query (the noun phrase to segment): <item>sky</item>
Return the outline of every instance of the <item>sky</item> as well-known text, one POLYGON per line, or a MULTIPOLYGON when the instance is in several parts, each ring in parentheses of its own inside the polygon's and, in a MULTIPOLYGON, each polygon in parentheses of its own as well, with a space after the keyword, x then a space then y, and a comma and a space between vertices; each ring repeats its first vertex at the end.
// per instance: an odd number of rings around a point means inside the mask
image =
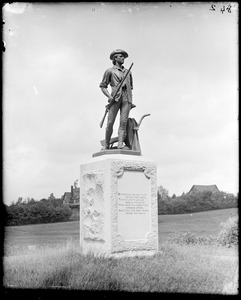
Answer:
MULTIPOLYGON (((4 203, 9 204, 17 201, 18 197, 39 199, 46 198, 52 193, 58 198, 68 191, 80 174, 80 164, 92 159, 92 155, 101 149, 100 140, 104 139, 106 122, 102 128, 98 127, 104 113, 107 100, 99 87, 105 70, 111 67, 110 53, 116 49, 124 49, 129 55, 124 64, 127 69, 133 63, 132 71, 134 88, 133 93, 133 102, 136 106, 129 114, 138 121, 143 114, 151 114, 143 120, 138 133, 143 157, 157 162, 157 185, 162 186, 169 191, 169 195, 187 193, 194 184, 207 185, 216 184, 219 190, 236 194, 238 190, 239 169, 238 148, 238 4, 234 2, 225 6, 222 12, 223 4, 217 2, 212 8, 210 3, 131 3, 80 2, 70 3, 24 3, 17 2, 3 6, 3 36, 6 50, 3 54, 3 187, 4 203)), ((117 136, 119 118, 116 119, 113 136, 117 136)))

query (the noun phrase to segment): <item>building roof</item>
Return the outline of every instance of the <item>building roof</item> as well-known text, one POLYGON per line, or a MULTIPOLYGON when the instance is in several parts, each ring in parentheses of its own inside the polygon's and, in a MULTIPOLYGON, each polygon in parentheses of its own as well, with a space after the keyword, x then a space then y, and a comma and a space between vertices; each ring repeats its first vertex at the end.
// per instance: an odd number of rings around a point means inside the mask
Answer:
POLYGON ((65 192, 63 198, 63 202, 65 203, 69 203, 71 200, 71 192, 65 192))
POLYGON ((214 192, 219 192, 219 190, 216 185, 193 185, 189 192, 188 193, 188 194, 192 192, 203 192, 207 191, 214 192))

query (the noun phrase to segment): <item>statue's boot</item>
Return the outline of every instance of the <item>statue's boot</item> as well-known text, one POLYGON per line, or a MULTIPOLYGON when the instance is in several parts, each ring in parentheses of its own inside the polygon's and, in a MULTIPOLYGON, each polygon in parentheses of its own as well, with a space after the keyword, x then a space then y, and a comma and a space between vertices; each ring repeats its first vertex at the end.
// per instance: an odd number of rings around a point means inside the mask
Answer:
POLYGON ((124 144, 123 140, 124 142, 125 133, 123 131, 119 131, 118 138, 118 142, 117 149, 120 149, 131 150, 125 145, 124 144))
POLYGON ((109 148, 110 140, 112 132, 110 132, 106 131, 105 139, 105 143, 101 150, 108 150, 109 148))
POLYGON ((109 143, 108 145, 105 141, 105 143, 101 150, 108 150, 109 148, 109 143))

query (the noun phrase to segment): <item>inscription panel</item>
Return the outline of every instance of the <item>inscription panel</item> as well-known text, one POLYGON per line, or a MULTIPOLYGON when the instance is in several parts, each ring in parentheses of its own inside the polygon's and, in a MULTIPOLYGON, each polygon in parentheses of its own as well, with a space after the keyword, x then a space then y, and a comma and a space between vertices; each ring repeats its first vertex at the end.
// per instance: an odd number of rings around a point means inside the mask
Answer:
POLYGON ((118 233, 122 236, 124 240, 132 240, 145 239, 147 233, 151 232, 151 222, 150 199, 150 180, 145 175, 143 170, 137 171, 133 171, 125 170, 122 175, 118 179, 118 233))

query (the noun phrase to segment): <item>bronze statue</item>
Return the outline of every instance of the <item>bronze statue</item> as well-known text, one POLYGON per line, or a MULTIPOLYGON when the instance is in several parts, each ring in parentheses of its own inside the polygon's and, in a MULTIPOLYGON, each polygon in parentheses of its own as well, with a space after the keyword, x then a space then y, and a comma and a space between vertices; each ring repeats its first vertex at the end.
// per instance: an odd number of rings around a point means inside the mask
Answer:
POLYGON ((123 65, 124 63, 124 59, 128 57, 128 55, 126 51, 120 49, 116 49, 110 54, 110 58, 113 63, 113 67, 106 70, 103 77, 102 81, 99 86, 104 94, 108 99, 108 103, 106 112, 100 126, 102 127, 104 119, 108 110, 108 117, 106 130, 105 135, 105 141, 102 150, 109 149, 111 137, 113 132, 113 127, 118 111, 120 111, 120 122, 118 132, 118 142, 117 149, 130 149, 123 144, 126 138, 126 128, 130 110, 136 106, 132 102, 133 77, 130 70, 133 64, 131 66, 129 70, 125 69, 123 65), (107 90, 109 84, 112 89, 111 95, 108 90, 107 90))
MULTIPOLYGON (((151 115, 149 114, 144 114, 140 119, 138 123, 136 121, 134 118, 128 118, 126 130, 126 137, 124 141, 127 147, 131 150, 135 151, 140 152, 139 154, 141 154, 141 150, 140 144, 139 142, 138 131, 142 122, 142 120, 146 117, 151 115)), ((118 142, 118 137, 114 137, 112 138, 111 138, 109 143, 110 147, 110 149, 116 149, 115 143, 118 142)), ((100 142, 103 147, 105 144, 105 140, 101 140, 100 142)))

